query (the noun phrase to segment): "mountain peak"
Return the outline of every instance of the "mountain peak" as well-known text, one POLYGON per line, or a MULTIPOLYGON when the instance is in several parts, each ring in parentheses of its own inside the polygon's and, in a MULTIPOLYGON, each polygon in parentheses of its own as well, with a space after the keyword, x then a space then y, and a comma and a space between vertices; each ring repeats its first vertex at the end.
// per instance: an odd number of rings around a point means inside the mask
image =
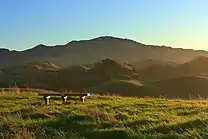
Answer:
POLYGON ((73 40, 67 43, 66 45, 69 45, 74 43, 78 43, 87 42, 92 41, 90 42, 94 41, 97 42, 95 41, 100 42, 104 42, 113 41, 117 41, 128 40, 126 39, 121 38, 110 36, 102 36, 94 38, 93 38, 89 40, 82 40, 76 41, 78 40, 73 40))
POLYGON ((40 44, 34 47, 35 48, 40 48, 47 47, 47 46, 43 44, 40 44))
POLYGON ((91 40, 121 40, 121 38, 119 38, 111 36, 102 36, 98 37, 91 40))
POLYGON ((34 50, 37 51, 42 51, 42 49, 47 48, 49 47, 43 44, 38 44, 40 45, 37 45, 34 47, 23 51, 25 52, 34 51, 34 50))

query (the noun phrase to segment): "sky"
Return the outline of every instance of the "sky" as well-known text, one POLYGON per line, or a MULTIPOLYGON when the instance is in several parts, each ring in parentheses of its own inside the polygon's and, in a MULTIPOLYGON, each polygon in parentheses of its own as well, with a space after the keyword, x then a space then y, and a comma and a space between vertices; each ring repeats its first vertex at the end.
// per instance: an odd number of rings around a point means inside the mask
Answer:
POLYGON ((208 0, 0 0, 0 48, 6 48, 12 50, 23 50, 34 47, 39 44, 52 45, 61 44, 65 44, 73 40, 83 40, 95 38, 101 36, 112 36, 132 39, 141 43, 157 45, 163 45, 183 48, 208 50, 208 0))

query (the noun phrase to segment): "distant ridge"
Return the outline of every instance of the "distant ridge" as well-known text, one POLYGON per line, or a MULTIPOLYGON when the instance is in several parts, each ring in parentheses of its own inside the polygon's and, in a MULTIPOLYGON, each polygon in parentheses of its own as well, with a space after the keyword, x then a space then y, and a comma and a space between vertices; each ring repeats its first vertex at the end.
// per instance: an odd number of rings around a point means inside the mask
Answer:
POLYGON ((43 44, 40 44, 30 49, 22 51, 11 51, 7 49, 0 49, 0 69, 17 65, 23 65, 27 63, 39 61, 47 61, 55 64, 61 67, 65 67, 74 65, 89 64, 105 59, 107 57, 114 60, 121 62, 133 63, 142 60, 150 59, 162 61, 166 62, 169 61, 177 63, 184 63, 198 56, 203 56, 208 57, 208 52, 203 50, 197 50, 177 48, 165 47, 167 46, 146 45, 132 40, 109 36, 102 36, 88 40, 72 41, 63 45, 47 46, 43 44))
POLYGON ((122 37, 106 36, 99 36, 101 37, 97 37, 89 39, 74 40, 67 42, 69 43, 64 44, 48 45, 43 44, 39 44, 31 48, 20 51, 16 50, 12 50, 5 48, 0 48, 0 52, 2 50, 11 51, 22 52, 32 49, 36 48, 47 47, 51 48, 52 47, 63 46, 73 43, 81 42, 92 41, 99 41, 114 40, 127 41, 143 45, 148 46, 160 47, 164 47, 174 49, 186 50, 190 50, 197 51, 208 52, 208 51, 204 50, 197 49, 197 50, 196 49, 180 48, 176 48, 169 46, 165 45, 161 45, 147 44, 136 41, 135 40, 122 37))

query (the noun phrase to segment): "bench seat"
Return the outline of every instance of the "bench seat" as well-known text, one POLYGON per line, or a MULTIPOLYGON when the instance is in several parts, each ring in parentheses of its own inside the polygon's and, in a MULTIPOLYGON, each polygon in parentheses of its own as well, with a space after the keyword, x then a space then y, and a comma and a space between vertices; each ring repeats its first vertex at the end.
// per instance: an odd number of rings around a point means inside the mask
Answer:
POLYGON ((44 96, 43 97, 45 101, 45 104, 48 105, 49 104, 49 100, 51 96, 61 96, 62 101, 63 105, 65 103, 68 96, 79 96, 81 101, 84 102, 84 100, 86 96, 90 96, 90 93, 66 93, 68 92, 62 93, 57 93, 59 92, 55 93, 57 92, 53 93, 41 93, 37 94, 40 96, 44 96))

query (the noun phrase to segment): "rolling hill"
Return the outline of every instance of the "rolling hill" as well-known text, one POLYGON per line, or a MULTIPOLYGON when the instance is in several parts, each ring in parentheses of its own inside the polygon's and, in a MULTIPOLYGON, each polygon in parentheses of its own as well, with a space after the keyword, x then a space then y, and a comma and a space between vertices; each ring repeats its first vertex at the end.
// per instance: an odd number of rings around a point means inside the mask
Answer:
POLYGON ((66 90, 83 91, 88 88, 89 88, 113 81, 128 80, 135 80, 138 78, 136 73, 133 68, 133 67, 128 64, 123 63, 119 63, 113 60, 107 58, 99 62, 95 63, 89 67, 83 65, 67 67, 68 68, 60 68, 54 64, 48 62, 30 63, 23 66, 15 66, 11 68, 7 68, 3 70, 3 71, 0 75, 0 87, 9 87, 15 85, 21 87, 26 87, 39 88, 57 90, 66 90))
POLYGON ((163 62, 150 60, 152 64, 149 63, 141 65, 146 68, 137 69, 133 66, 129 64, 116 61, 109 58, 104 59, 98 62, 91 64, 71 66, 66 67, 62 68, 53 63, 44 61, 42 62, 35 62, 29 63, 23 66, 16 66, 8 68, 3 69, 0 75, 0 87, 9 87, 13 86, 24 87, 39 88, 60 91, 68 90, 79 91, 86 91, 103 94, 107 92, 111 94, 116 94, 124 96, 150 96, 157 97, 162 95, 171 98, 179 97, 182 98, 197 97, 199 96, 204 97, 208 97, 208 82, 207 78, 208 72, 207 64, 208 58, 204 57, 197 57, 190 61, 183 64, 176 64, 167 62, 163 62))
POLYGON ((170 61, 179 63, 183 63, 188 61, 192 59, 197 56, 208 56, 208 52, 204 51, 197 51, 189 49, 185 49, 173 48, 162 46, 146 45, 132 40, 113 37, 105 36, 88 40, 72 41, 64 45, 48 46, 41 44, 34 47, 30 49, 23 51, 10 51, 6 49, 0 49, 0 69, 7 67, 10 67, 20 65, 24 65, 28 63, 39 61, 47 61, 55 64, 61 67, 65 67, 69 66, 76 65, 88 64, 100 61, 106 58, 109 58, 121 62, 134 63, 141 60, 152 59, 162 61, 170 61))
POLYGON ((184 76, 203 76, 207 77, 208 73, 208 58, 206 57, 198 56, 200 57, 195 57, 195 58, 187 62, 181 64, 177 64, 172 62, 165 62, 153 60, 152 59, 141 61, 133 64, 136 70, 139 75, 139 79, 142 81, 147 82, 158 81, 163 80, 168 78, 184 76))

